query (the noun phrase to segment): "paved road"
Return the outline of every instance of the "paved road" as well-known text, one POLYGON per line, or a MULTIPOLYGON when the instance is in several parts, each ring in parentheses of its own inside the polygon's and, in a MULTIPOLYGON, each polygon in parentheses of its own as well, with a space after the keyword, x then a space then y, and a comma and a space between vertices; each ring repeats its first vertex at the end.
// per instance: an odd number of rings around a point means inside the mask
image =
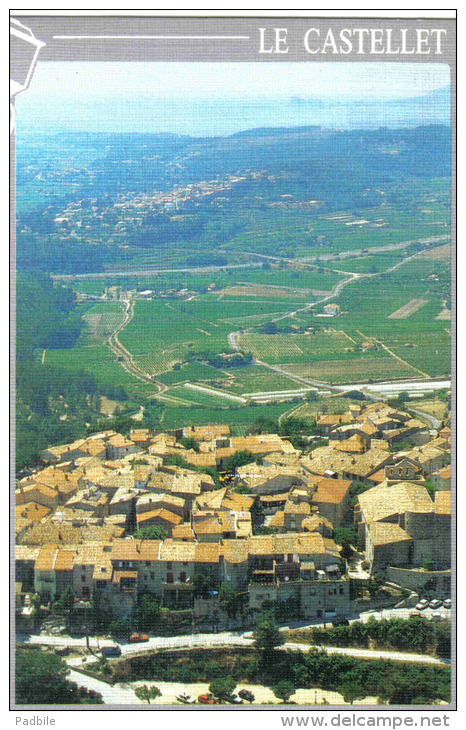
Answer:
POLYGON ((428 420, 434 429, 440 429, 441 421, 433 416, 433 415, 423 411, 412 408, 410 404, 409 409, 415 414, 420 416, 428 420))
MULTIPOLYGON (((109 705, 124 704, 142 704, 136 697, 132 688, 126 688, 119 685, 112 686, 104 682, 80 673, 72 669, 70 669, 67 679, 81 686, 85 687, 89 690, 93 690, 99 692, 102 696, 104 703, 109 705)), ((145 683, 141 681, 141 684, 145 683)))
MULTIPOLYGON (((122 657, 157 649, 223 646, 251 646, 253 642, 252 633, 248 632, 223 632, 216 634, 196 634, 187 636, 169 637, 151 637, 149 641, 142 644, 120 643, 122 657)), ((438 659, 427 655, 374 650, 366 650, 349 647, 333 647, 325 646, 324 649, 329 653, 335 653, 362 658, 383 658, 398 661, 413 661, 432 664, 445 663, 438 659)), ((31 636, 28 643, 47 644, 53 646, 85 646, 85 639, 71 639, 59 636, 51 637, 31 636)), ((293 643, 287 643, 281 648, 285 649, 299 649, 305 651, 309 649, 309 644, 293 643)), ((91 647, 96 650, 98 646, 111 645, 115 643, 110 640, 99 640, 91 639, 91 647)), ((72 659, 73 664, 77 663, 72 659)))
POLYGON ((226 269, 239 269, 260 267, 260 264, 248 263, 244 264, 230 264, 219 266, 192 267, 160 269, 155 268, 139 269, 132 269, 126 268, 122 270, 93 273, 69 274, 60 274, 52 275, 52 280, 61 280, 65 281, 80 280, 97 280, 123 276, 151 276, 166 273, 206 273, 218 271, 226 269))
POLYGON ((343 252, 331 254, 321 254, 314 256, 298 258, 293 259, 243 251, 238 251, 239 254, 256 257, 262 259, 280 262, 281 261, 289 262, 294 264, 299 263, 305 263, 314 264, 319 258, 319 261, 331 261, 335 259, 352 258, 361 255, 366 251, 364 255, 369 256, 375 253, 381 253, 389 251, 399 250, 416 243, 426 244, 429 243, 438 243, 450 240, 451 236, 449 233, 444 235, 431 237, 430 238, 418 239, 380 246, 372 247, 368 249, 350 250, 343 252))

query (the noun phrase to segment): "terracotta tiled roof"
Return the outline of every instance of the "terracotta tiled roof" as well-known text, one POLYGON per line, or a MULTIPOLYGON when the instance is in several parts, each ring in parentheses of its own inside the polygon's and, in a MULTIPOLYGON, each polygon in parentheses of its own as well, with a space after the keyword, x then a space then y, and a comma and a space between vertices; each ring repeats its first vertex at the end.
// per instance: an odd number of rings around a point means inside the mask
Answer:
POLYGON ((348 480, 323 478, 318 484, 317 490, 312 497, 312 501, 317 503, 340 504, 351 487, 352 482, 348 480))
POLYGON ((220 550, 218 544, 214 543, 200 543, 195 545, 195 557, 194 559, 196 563, 218 563, 219 559, 220 550))
POLYGON ((190 523, 185 523, 177 525, 173 529, 172 534, 172 538, 178 540, 183 540, 194 541, 195 539, 193 531, 190 523))
POLYGON ((162 542, 157 540, 118 539, 113 541, 111 557, 113 561, 129 561, 146 560, 155 561, 159 559, 159 555, 161 548, 162 542))
POLYGON ((160 560, 176 562, 194 562, 195 556, 195 549, 196 545, 194 543, 184 542, 175 542, 172 540, 166 540, 161 544, 160 556, 160 560))
POLYGON ((54 571, 62 571, 66 570, 68 571, 72 570, 73 566, 73 562, 75 554, 74 551, 68 550, 59 550, 56 557, 54 567, 54 571))
POLYGON ((411 482, 399 482, 389 486, 384 483, 374 487, 359 495, 358 501, 366 523, 378 521, 395 514, 401 514, 406 512, 421 513, 429 513, 433 511, 433 504, 426 489, 422 485, 411 482))
POLYGON ((182 521, 182 517, 170 511, 162 508, 151 511, 146 511, 137 513, 136 517, 138 525, 157 518, 174 525, 180 524, 182 521))
POLYGON ((26 519, 32 522, 39 522, 51 512, 51 509, 40 504, 36 502, 30 502, 20 505, 16 506, 15 511, 15 515, 26 519))
POLYGON ((438 469, 437 475, 441 477, 442 479, 447 480, 451 478, 451 465, 449 465, 445 467, 439 470, 438 469))
POLYGON ((437 491, 435 494, 435 499, 434 510, 436 514, 443 515, 451 515, 451 493, 448 489, 448 491, 437 491))
POLYGON ((285 510, 277 510, 270 520, 269 525, 272 529, 273 528, 279 529, 284 527, 285 510))
POLYGON ((234 564, 246 563, 248 559, 248 540, 222 540, 220 547, 220 552, 227 563, 234 564))
POLYGON ((55 544, 47 544, 42 546, 37 557, 34 568, 39 571, 51 571, 54 566, 55 560, 58 550, 58 546, 55 544))
POLYGON ((378 522, 374 522, 370 524, 370 536, 375 546, 379 546, 408 541, 412 540, 408 533, 397 524, 378 522))

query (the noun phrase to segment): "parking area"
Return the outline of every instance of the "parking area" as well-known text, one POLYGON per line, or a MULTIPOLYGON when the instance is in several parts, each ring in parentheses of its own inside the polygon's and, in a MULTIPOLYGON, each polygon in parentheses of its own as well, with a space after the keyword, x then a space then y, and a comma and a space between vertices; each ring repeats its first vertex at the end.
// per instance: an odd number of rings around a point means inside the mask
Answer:
POLYGON ((406 619, 413 614, 419 614, 428 619, 432 619, 432 614, 440 614, 441 619, 447 620, 451 620, 451 608, 446 608, 442 605, 441 607, 432 608, 428 607, 421 609, 415 607, 409 608, 388 608, 377 610, 372 610, 361 613, 359 619, 352 619, 349 621, 359 620, 366 622, 369 618, 371 616, 378 620, 383 619, 398 618, 402 618, 406 619))

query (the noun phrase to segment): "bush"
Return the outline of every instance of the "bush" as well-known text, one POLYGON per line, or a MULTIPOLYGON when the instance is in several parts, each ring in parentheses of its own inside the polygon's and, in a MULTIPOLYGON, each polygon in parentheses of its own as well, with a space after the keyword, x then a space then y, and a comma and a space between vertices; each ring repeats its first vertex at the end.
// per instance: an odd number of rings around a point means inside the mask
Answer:
POLYGON ((209 690, 212 694, 220 700, 225 700, 229 698, 233 693, 236 686, 236 681, 231 677, 221 677, 214 680, 210 683, 209 690))
POLYGON ((289 700, 296 690, 294 684, 288 680, 284 679, 275 685, 272 689, 276 697, 283 700, 284 703, 288 703, 289 700))

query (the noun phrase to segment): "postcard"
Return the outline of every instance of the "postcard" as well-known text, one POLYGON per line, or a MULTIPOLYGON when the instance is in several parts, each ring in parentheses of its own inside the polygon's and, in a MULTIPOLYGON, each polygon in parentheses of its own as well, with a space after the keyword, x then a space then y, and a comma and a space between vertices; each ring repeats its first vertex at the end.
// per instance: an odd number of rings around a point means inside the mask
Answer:
POLYGON ((454 182, 455 20, 451 17, 311 17, 195 16, 51 15, 23 11, 11 18, 12 314, 15 323, 14 460, 11 492, 14 638, 13 709, 37 711, 38 724, 48 724, 54 710, 192 710, 354 712, 423 710, 423 714, 455 709, 455 399, 454 182))

